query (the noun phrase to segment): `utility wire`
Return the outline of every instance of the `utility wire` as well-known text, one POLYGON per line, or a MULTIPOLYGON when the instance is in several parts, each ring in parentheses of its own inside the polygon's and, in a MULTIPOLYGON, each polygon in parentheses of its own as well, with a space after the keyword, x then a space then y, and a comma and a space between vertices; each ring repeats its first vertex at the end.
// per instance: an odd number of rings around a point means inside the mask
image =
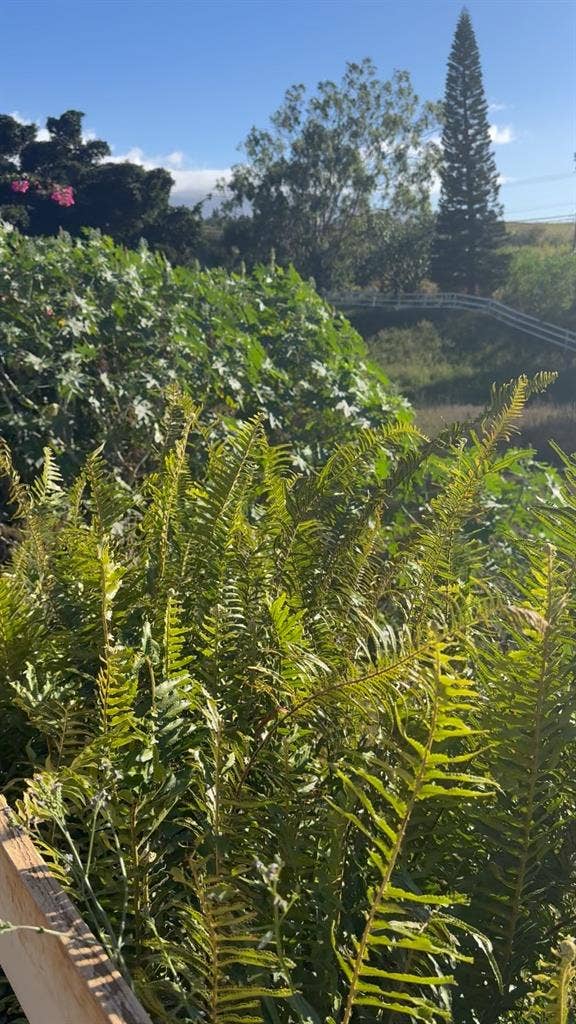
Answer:
POLYGON ((557 173, 539 176, 514 179, 508 182, 503 182, 500 184, 500 188, 508 188, 526 184, 537 184, 549 182, 553 182, 567 180, 574 178, 574 172, 570 173, 557 173))
POLYGON ((571 224, 574 218, 570 215, 548 216, 533 218, 522 218, 521 220, 511 221, 510 219, 512 215, 508 214, 505 214, 504 220, 511 223, 513 222, 526 224, 543 222, 548 223, 564 223, 571 224))
POLYGON ((509 216, 520 216, 526 213, 536 213, 545 210, 573 209, 574 204, 570 202, 568 203, 556 204, 552 206, 548 204, 537 207, 528 208, 520 211, 510 211, 509 216))

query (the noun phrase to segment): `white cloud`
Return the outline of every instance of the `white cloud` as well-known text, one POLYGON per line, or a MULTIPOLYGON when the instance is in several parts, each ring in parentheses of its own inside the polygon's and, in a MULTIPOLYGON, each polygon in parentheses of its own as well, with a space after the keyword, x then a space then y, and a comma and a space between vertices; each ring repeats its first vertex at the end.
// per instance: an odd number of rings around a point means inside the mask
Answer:
MULTIPOLYGON (((171 196, 171 203, 176 204, 193 205, 201 200, 214 191, 217 181, 229 179, 230 168, 218 169, 199 169, 173 170, 169 168, 175 180, 175 184, 171 196)), ((218 203, 217 199, 206 202, 205 211, 213 209, 218 203)))
POLYGON ((184 154, 180 151, 174 151, 166 156, 166 163, 169 167, 178 168, 182 167, 184 160, 184 154))
POLYGON ((504 110, 509 109, 509 105, 504 103, 493 102, 488 105, 488 110, 492 112, 500 112, 504 110))
POLYGON ((500 126, 495 124, 491 124, 489 130, 491 140, 495 145, 512 143, 516 137, 513 129, 511 125, 500 126))
MULTIPOLYGON (((173 205, 194 205, 212 193, 218 181, 229 177, 230 168, 200 168, 186 167, 186 157, 181 151, 177 150, 165 155, 152 156, 146 155, 140 147, 133 147, 123 154, 115 154, 108 159, 113 162, 122 162, 127 161, 138 164, 147 170, 163 167, 170 172, 175 182, 170 198, 173 205)), ((214 201, 208 201, 205 207, 207 212, 218 203, 214 201)))

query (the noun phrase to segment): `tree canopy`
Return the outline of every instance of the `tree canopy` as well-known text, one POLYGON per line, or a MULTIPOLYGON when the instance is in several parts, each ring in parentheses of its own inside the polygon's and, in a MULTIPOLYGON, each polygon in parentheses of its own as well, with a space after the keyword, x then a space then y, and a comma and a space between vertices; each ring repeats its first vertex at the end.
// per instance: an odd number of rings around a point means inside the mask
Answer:
POLYGON ((408 72, 398 70, 389 81, 379 79, 373 62, 367 59, 359 63, 348 63, 342 82, 320 81, 315 94, 307 97, 304 85, 291 86, 267 129, 252 128, 244 144, 246 162, 234 167, 227 189, 226 211, 239 216, 229 229, 229 240, 246 256, 255 261, 266 258, 273 247, 280 263, 293 262, 304 276, 312 276, 323 289, 350 278, 364 254, 376 210, 385 209, 399 217, 428 209, 431 177, 438 158, 438 149, 430 135, 437 118, 435 105, 421 102, 415 93, 408 72))
POLYGON ((147 169, 128 161, 118 162, 107 159, 111 156, 110 146, 104 140, 84 138, 82 123, 84 115, 81 111, 70 109, 58 117, 47 117, 48 140, 37 140, 37 125, 22 124, 9 115, 0 115, 0 217, 15 224, 24 232, 34 236, 56 234, 61 227, 76 236, 86 227, 101 229, 117 241, 134 246, 143 236, 159 248, 168 248, 170 256, 179 261, 189 258, 196 245, 200 228, 199 209, 169 206, 169 199, 174 180, 168 171, 162 168, 147 169))

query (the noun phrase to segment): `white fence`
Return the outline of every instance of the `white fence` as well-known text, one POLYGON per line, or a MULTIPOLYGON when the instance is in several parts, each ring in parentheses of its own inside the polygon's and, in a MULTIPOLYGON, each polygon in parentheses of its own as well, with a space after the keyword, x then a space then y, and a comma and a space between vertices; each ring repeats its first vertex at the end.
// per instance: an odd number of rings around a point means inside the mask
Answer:
POLYGON ((541 320, 533 316, 521 312, 493 299, 458 293, 439 293, 435 294, 409 293, 393 296, 371 291, 351 291, 353 292, 331 293, 326 296, 329 302, 340 308, 369 308, 390 310, 437 309, 448 309, 465 310, 489 316, 529 335, 576 353, 576 332, 541 320))

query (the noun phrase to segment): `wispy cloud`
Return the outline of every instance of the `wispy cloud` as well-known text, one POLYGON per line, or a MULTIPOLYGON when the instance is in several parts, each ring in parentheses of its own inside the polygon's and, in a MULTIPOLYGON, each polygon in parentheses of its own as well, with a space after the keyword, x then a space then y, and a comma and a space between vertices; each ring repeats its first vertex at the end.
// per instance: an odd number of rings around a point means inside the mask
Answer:
POLYGON ((500 126, 495 124, 492 124, 489 129, 491 141, 496 145, 503 145, 515 141, 516 136, 511 125, 500 126))
POLYGON ((497 102, 491 102, 488 106, 488 110, 491 112, 500 112, 507 109, 510 109, 509 104, 497 102))

